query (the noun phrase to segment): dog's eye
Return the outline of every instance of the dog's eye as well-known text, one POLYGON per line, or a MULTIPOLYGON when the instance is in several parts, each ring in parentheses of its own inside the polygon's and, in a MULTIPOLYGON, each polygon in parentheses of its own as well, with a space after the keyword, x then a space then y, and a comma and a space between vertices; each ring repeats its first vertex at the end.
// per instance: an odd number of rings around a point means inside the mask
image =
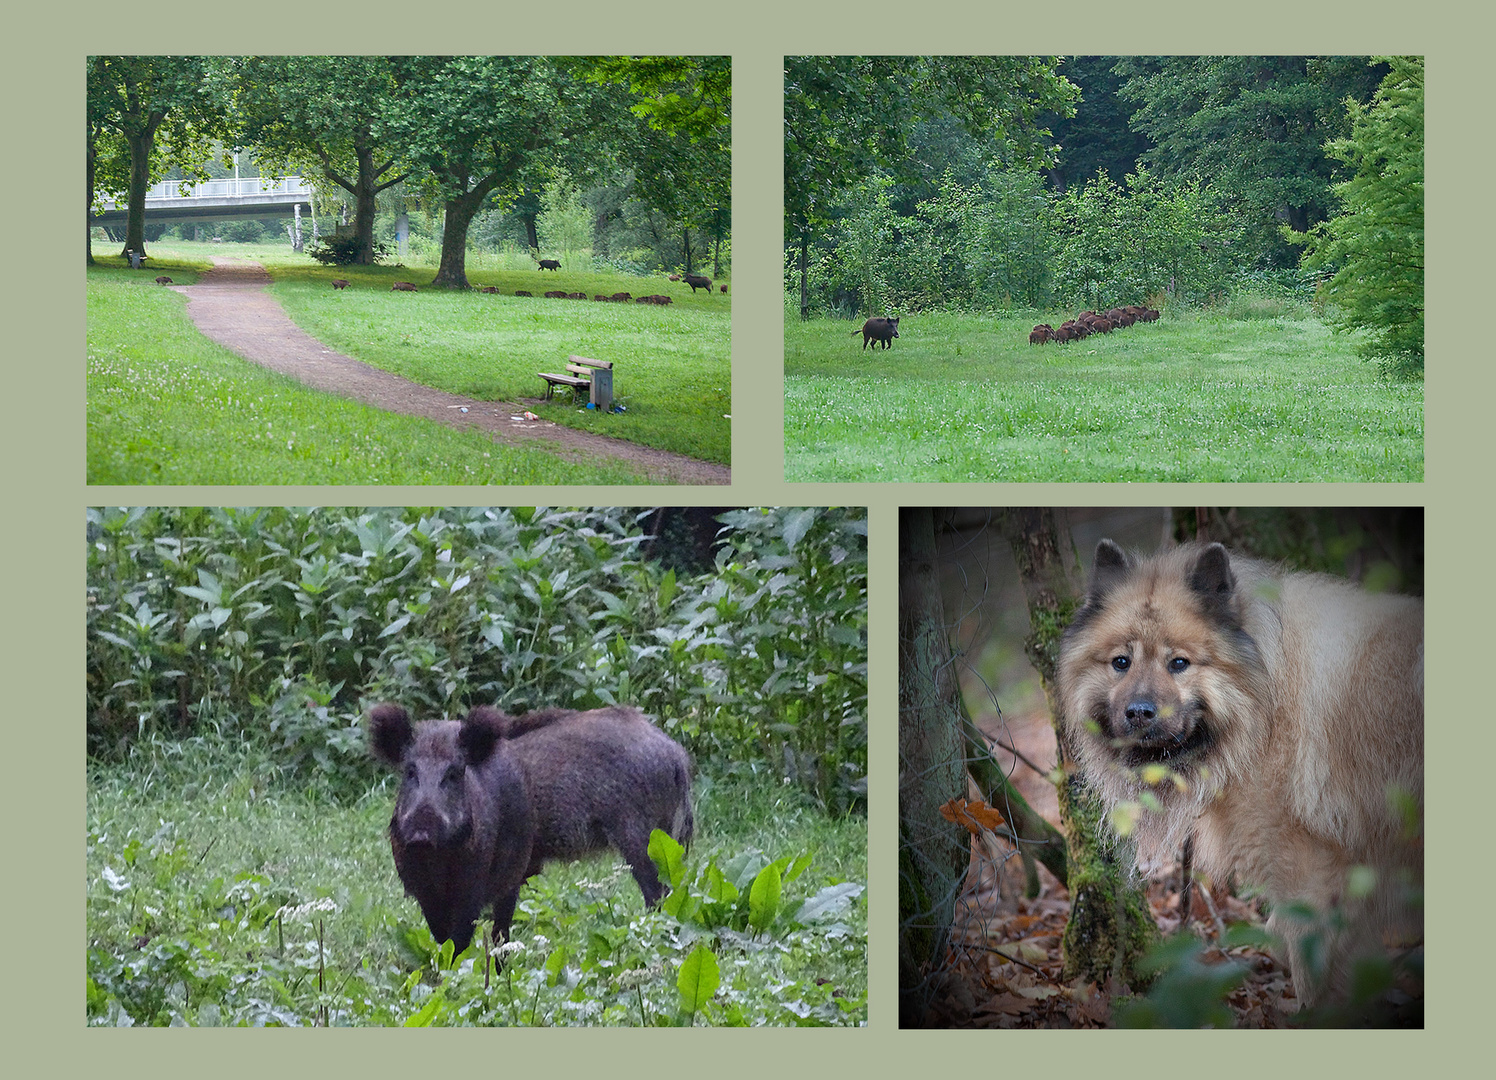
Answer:
POLYGON ((1183 671, 1189 667, 1190 662, 1187 658, 1181 657, 1174 657, 1168 661, 1168 670, 1173 673, 1178 673, 1183 671))
POLYGON ((1128 670, 1130 666, 1130 658, 1126 656, 1117 656, 1112 659, 1111 665, 1115 671, 1124 672, 1128 670))

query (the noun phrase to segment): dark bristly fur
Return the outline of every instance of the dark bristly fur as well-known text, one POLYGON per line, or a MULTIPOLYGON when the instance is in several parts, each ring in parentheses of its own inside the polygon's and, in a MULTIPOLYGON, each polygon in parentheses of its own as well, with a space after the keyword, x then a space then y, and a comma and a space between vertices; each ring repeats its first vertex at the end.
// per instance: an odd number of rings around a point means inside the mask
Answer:
POLYGON ((685 845, 693 834, 689 756, 636 708, 617 706, 586 712, 548 708, 516 718, 490 707, 475 707, 463 721, 431 721, 413 725, 402 706, 382 703, 370 712, 371 751, 404 775, 390 827, 392 854, 406 891, 418 900, 436 941, 451 939, 459 952, 470 943, 475 919, 491 904, 496 932, 508 934, 521 885, 551 859, 574 859, 612 846, 625 857, 648 905, 656 904, 665 891, 647 854, 649 832, 658 827, 685 845))
POLYGON ((1421 885, 1421 843, 1409 837, 1388 796, 1398 790, 1422 805, 1423 617, 1421 600, 1369 593, 1329 576, 1290 572, 1230 554, 1220 544, 1189 544, 1146 558, 1131 557, 1106 539, 1098 545, 1088 596, 1063 638, 1057 676, 1059 705, 1083 769, 1110 805, 1133 802, 1149 791, 1162 809, 1142 812, 1133 835, 1139 868, 1148 873, 1172 859, 1187 838, 1194 837, 1196 865, 1215 878, 1260 887, 1275 908, 1300 900, 1323 912, 1342 904, 1351 926, 1324 943, 1323 964, 1306 964, 1303 925, 1274 913, 1268 927, 1288 944, 1288 960, 1300 998, 1309 1002, 1344 998, 1354 958, 1381 948, 1383 935, 1421 936, 1421 913, 1409 899, 1421 885), (1356 866, 1372 866, 1378 879, 1371 896, 1356 900, 1346 894, 1347 871, 1356 866), (1140 774, 1146 766, 1164 766, 1180 779, 1165 778, 1150 785, 1140 774))
POLYGON ((900 318, 874 317, 867 320, 860 330, 853 331, 853 335, 860 333, 864 336, 863 351, 867 349, 869 341, 881 342, 885 350, 891 347, 891 339, 899 337, 898 329, 900 318))

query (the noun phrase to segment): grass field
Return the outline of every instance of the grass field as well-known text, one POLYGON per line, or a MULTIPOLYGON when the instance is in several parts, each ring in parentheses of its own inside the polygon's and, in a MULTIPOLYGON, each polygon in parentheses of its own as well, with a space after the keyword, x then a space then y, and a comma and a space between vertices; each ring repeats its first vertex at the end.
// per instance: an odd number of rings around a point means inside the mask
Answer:
POLYGON ((148 273, 124 270, 121 258, 100 256, 88 276, 89 483, 399 483, 506 484, 637 483, 642 476, 622 464, 574 465, 540 449, 508 450, 479 433, 463 433, 341 402, 264 371, 204 339, 184 316, 182 299, 151 280, 161 272, 190 285, 215 255, 240 255, 260 260, 274 277, 273 293, 301 328, 343 353, 438 389, 493 400, 534 399, 544 390, 537 371, 562 371, 570 353, 615 361, 615 398, 627 411, 603 416, 563 399, 528 406, 547 420, 714 462, 730 462, 730 298, 718 292, 709 297, 659 277, 501 269, 473 270, 472 283, 536 292, 536 299, 445 291, 391 293, 392 281, 430 282, 430 267, 326 268, 276 245, 155 244, 148 273), (670 294, 672 306, 544 300, 545 290, 670 294), (329 288, 334 276, 353 282, 344 292, 329 288))
POLYGON ((785 318, 785 474, 790 482, 903 481, 960 482, 1422 481, 1423 475, 1423 384, 1389 382, 1309 312, 1289 308, 1285 316, 1261 317, 1274 309, 1242 305, 1227 313, 1170 312, 1163 319, 1062 345, 1029 346, 1030 327, 1074 316, 1036 313, 1004 320, 942 313, 904 318, 891 348, 863 351, 858 322, 785 318))
MULTIPOLYGON (((554 864, 522 890, 512 936, 518 944, 494 979, 485 981, 477 946, 456 963, 440 963, 418 906, 402 892, 385 836, 396 783, 390 778, 355 801, 334 799, 291 777, 281 781, 252 747, 194 739, 184 744, 141 745, 128 765, 90 766, 86 816, 88 1023, 104 1025, 401 1025, 647 1026, 680 1022, 676 973, 687 955, 704 943, 719 957, 723 985, 697 1023, 732 1025, 853 1025, 866 1022, 866 894, 832 919, 755 934, 680 924, 660 910, 646 910, 633 879, 616 856, 554 864)), ((829 818, 779 784, 716 780, 697 769, 696 835, 686 863, 723 865, 753 849, 771 858, 814 853, 808 870, 783 888, 788 908, 836 882, 866 883, 866 818, 829 818)))
MULTIPOLYGON (((203 337, 186 317, 183 297, 155 285, 151 277, 97 267, 88 271, 87 435, 87 482, 91 484, 582 484, 639 483, 642 475, 620 464, 580 465, 565 461, 541 447, 508 448, 477 432, 459 432, 419 418, 401 417, 315 391, 246 361, 203 337)), ((153 269, 185 284, 194 280, 189 266, 158 263, 153 269)))

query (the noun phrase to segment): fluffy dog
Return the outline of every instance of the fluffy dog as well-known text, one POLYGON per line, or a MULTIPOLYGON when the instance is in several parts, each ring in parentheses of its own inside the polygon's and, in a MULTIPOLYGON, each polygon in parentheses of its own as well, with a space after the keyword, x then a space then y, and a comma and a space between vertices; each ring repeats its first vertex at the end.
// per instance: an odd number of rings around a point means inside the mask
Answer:
POLYGON ((1057 680, 1060 709, 1083 770, 1110 806, 1136 804, 1137 866, 1146 873, 1167 861, 1193 835, 1196 864, 1217 880, 1235 877, 1262 890, 1274 909, 1267 927, 1287 945, 1289 965, 1301 1000, 1311 1003, 1344 996, 1354 958, 1382 947, 1384 934, 1421 936, 1421 844, 1415 819, 1421 822, 1423 747, 1423 608, 1416 598, 1367 592, 1330 576, 1290 572, 1230 554, 1220 544, 1188 544, 1145 559, 1129 556, 1108 539, 1099 543, 1088 594, 1062 641, 1057 680), (1306 955, 1308 927, 1283 910, 1296 901, 1322 912, 1339 905, 1348 918, 1347 929, 1327 935, 1317 956, 1306 955))

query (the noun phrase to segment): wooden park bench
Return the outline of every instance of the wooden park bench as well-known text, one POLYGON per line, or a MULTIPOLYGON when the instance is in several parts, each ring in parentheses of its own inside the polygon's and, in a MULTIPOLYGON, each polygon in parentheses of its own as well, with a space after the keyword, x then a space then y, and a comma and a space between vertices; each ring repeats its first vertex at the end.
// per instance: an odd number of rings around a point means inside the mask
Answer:
POLYGON ((578 400, 583 390, 587 390, 589 402, 601 411, 609 411, 612 406, 612 362, 571 355, 565 369, 570 374, 538 373, 546 384, 545 400, 550 400, 558 386, 570 388, 574 401, 578 400))

